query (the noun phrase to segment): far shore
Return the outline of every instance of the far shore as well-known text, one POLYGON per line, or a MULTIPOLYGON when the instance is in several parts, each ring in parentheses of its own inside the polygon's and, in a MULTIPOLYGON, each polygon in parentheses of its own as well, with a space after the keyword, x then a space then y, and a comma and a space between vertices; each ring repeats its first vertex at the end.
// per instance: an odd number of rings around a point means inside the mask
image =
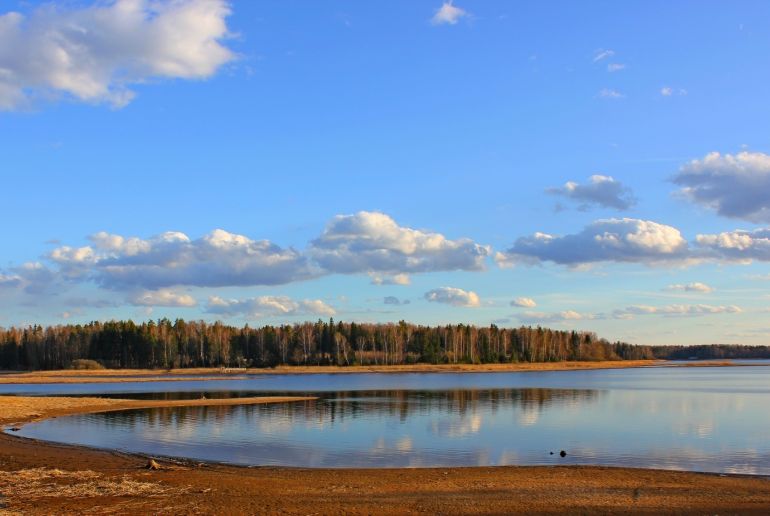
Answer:
MULTIPOLYGON (((770 480, 763 477, 705 474, 673 471, 583 466, 559 467, 482 467, 406 469, 311 469, 267 467, 249 468, 188 461, 157 460, 161 470, 146 470, 149 457, 44 442, 12 436, 12 432, 0 434, 0 513, 19 514, 74 514, 83 512, 119 514, 380 514, 513 514, 568 513, 597 514, 639 512, 654 514, 694 514, 715 513, 766 514, 770 504, 770 480)), ((153 401, 77 398, 1 396, 0 401, 0 423, 4 428, 46 418, 78 413, 146 407, 211 406, 263 403, 301 402, 309 398, 278 397, 219 400, 153 401)))
POLYGON ((0 372, 0 384, 115 383, 140 382, 215 381, 243 378, 247 375, 314 374, 391 373, 459 373, 559 371, 661 367, 740 367, 748 364, 737 364, 727 360, 708 360, 676 363, 664 360, 619 360, 617 361, 575 361, 532 363, 448 364, 371 365, 329 366, 280 366, 273 368, 201 368, 179 369, 125 369, 61 370, 21 372, 15 371, 0 372))

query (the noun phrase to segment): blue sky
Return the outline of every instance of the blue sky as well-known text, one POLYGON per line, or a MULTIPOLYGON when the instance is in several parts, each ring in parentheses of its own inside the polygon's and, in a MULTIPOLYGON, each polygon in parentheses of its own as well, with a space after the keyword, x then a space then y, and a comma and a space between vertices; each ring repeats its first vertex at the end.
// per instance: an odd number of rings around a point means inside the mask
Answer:
POLYGON ((767 128, 770 37, 765 29, 770 13, 768 2, 524 2, 466 1, 324 2, 189 0, 165 1, 5 2, 0 13, 0 218, 5 240, 0 257, 0 325, 81 322, 95 319, 177 317, 257 324, 324 318, 425 323, 530 324, 595 330, 604 337, 642 343, 767 342, 770 298, 770 142, 767 128))

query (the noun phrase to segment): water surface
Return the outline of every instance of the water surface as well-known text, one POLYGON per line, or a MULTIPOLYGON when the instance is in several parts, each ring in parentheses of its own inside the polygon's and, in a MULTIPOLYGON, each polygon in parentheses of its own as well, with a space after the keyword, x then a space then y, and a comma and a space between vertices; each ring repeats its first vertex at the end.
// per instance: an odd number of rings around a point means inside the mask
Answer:
POLYGON ((403 467, 529 464, 590 464, 770 475, 770 369, 760 366, 728 368, 668 368, 520 373, 419 373, 397 374, 274 375, 218 382, 156 382, 131 384, 42 386, 50 393, 107 393, 157 398, 252 396, 262 394, 318 394, 319 400, 276 405, 152 409, 63 417, 25 426, 19 434, 30 437, 156 455, 176 456, 246 465, 274 465, 308 467, 403 467), (562 449, 568 453, 564 459, 557 454, 562 449))

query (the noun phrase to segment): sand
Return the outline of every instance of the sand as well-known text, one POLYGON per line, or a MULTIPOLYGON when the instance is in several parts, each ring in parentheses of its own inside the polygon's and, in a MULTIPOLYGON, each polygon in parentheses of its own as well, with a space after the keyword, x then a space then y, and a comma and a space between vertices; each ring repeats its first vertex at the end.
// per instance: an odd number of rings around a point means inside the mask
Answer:
POLYGON ((246 375, 295 374, 319 374, 441 372, 515 372, 608 369, 647 367, 666 365, 666 361, 652 360, 635 360, 631 361, 572 362, 490 364, 430 364, 363 366, 282 366, 274 368, 226 369, 218 368, 204 368, 161 370, 132 369, 78 370, 67 370, 0 373, 0 384, 107 383, 143 382, 156 381, 211 381, 242 378, 246 375))
POLYGON ((93 397, 76 398, 72 397, 34 397, 0 396, 0 425, 12 426, 42 419, 80 413, 104 412, 143 408, 161 408, 180 407, 249 405, 273 403, 281 403, 314 400, 317 397, 295 396, 246 397, 242 398, 177 400, 141 400, 113 399, 93 397))
MULTIPOLYGON (((85 513, 102 514, 395 514, 437 514, 563 513, 598 514, 638 512, 652 514, 767 514, 770 510, 770 480, 762 477, 728 476, 667 471, 596 467, 497 467, 361 470, 298 469, 290 468, 246 468, 181 461, 161 462, 161 471, 145 470, 148 457, 46 443, 4 434, 0 436, 0 513, 17 514, 85 513)), ((294 398, 263 398, 158 402, 88 398, 48 398, 0 397, 0 423, 4 426, 80 412, 163 406, 280 402, 303 402, 294 398)))

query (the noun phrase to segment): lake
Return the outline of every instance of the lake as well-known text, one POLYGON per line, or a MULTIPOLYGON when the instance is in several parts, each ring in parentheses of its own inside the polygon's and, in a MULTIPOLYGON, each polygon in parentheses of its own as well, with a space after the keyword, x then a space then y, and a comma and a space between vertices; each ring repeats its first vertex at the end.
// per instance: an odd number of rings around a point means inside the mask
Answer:
POLYGON ((0 393, 63 395, 99 395, 161 399, 289 394, 315 394, 318 400, 274 405, 151 409, 62 417, 24 426, 18 434, 26 437, 161 456, 171 456, 244 465, 272 465, 306 467, 406 467, 508 465, 564 465, 585 464, 770 475, 770 368, 765 365, 733 367, 654 368, 513 373, 453 373, 256 375, 234 380, 58 385, 0 385, 0 393))

